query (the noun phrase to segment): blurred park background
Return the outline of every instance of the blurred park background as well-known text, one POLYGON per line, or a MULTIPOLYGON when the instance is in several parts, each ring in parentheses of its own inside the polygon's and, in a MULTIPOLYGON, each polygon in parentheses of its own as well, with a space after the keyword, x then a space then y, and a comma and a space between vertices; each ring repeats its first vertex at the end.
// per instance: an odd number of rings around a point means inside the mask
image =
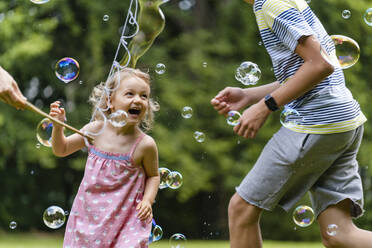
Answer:
MULTIPOLYGON (((226 86, 245 87, 234 78, 236 69, 243 61, 252 61, 260 67, 262 76, 257 86, 275 81, 270 60, 261 42, 251 5, 241 0, 171 0, 161 6, 166 18, 166 27, 148 51, 138 60, 137 67, 150 73, 154 98, 160 103, 161 109, 156 113, 155 127, 150 133, 158 143, 160 166, 179 171, 183 176, 183 186, 176 190, 167 188, 160 190, 153 208, 155 221, 163 228, 165 240, 174 233, 182 233, 190 240, 228 240, 227 213, 228 202, 238 184, 253 165, 265 143, 280 126, 279 117, 280 111, 270 116, 254 140, 246 140, 235 135, 225 119, 214 111, 209 100, 226 86), (193 110, 193 118, 185 119, 180 115, 184 106, 190 106, 193 110), (206 136, 204 143, 196 142, 193 136, 194 131, 202 131, 206 136), (164 64, 166 68, 165 74, 156 74, 155 69, 158 63, 164 64)), ((67 111, 67 123, 79 129, 90 120, 91 108, 87 101, 92 88, 98 83, 106 80, 113 60, 130 0, 51 0, 45 4, 37 5, 27 0, 0 0, 0 64, 14 76, 22 91, 30 101, 48 113, 49 103, 61 99, 67 111), (54 70, 56 62, 63 57, 72 57, 80 63, 80 75, 75 81, 65 84, 56 77, 54 70), (109 15, 108 20, 103 20, 103 15, 109 15)), ((36 127, 43 117, 28 111, 18 111, 0 102, 0 241, 17 234, 30 233, 49 234, 61 241, 65 227, 53 231, 43 224, 42 214, 47 207, 55 205, 69 211, 81 180, 87 155, 85 150, 64 158, 56 158, 49 147, 39 146, 36 137, 36 127), (8 228, 12 220, 18 224, 15 229, 8 228)), ((372 107, 370 103, 372 91, 372 27, 363 22, 363 15, 372 5, 370 0, 313 0, 308 3, 323 23, 329 34, 339 34, 351 37, 358 42, 361 50, 359 62, 351 68, 345 70, 346 82, 368 119, 372 119, 372 107), (342 10, 350 10, 351 16, 348 20, 342 17, 342 10)), ((292 214, 277 209, 262 216, 262 235, 267 240, 306 241, 321 242, 316 223, 306 228, 297 227, 292 220, 292 214)), ((363 141, 358 158, 365 191, 365 215, 355 222, 362 228, 372 229, 372 123, 367 121, 363 141)), ((298 204, 310 204, 307 195, 298 204)))

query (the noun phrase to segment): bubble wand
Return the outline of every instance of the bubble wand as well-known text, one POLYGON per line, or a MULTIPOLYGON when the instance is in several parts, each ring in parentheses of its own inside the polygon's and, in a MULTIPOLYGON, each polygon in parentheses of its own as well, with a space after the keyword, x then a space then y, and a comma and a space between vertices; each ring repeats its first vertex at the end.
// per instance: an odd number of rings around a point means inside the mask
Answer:
POLYGON ((42 116, 47 118, 56 123, 74 132, 79 134, 84 137, 90 140, 91 141, 95 140, 94 139, 93 137, 89 135, 84 133, 77 129, 55 118, 44 112, 38 108, 34 105, 27 101, 26 102, 26 109, 30 110, 42 116))

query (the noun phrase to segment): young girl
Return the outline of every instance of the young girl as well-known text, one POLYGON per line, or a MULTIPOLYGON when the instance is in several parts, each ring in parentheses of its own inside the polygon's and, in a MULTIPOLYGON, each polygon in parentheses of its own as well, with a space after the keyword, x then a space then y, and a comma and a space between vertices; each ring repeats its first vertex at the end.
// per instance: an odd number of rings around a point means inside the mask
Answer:
MULTIPOLYGON (((140 125, 147 131, 151 126, 154 111, 158 110, 158 105, 150 99, 150 84, 149 75, 138 70, 125 68, 108 79, 106 86, 110 91, 105 90, 103 82, 95 88, 90 100, 97 108, 104 109, 106 117, 119 110, 126 111, 128 115, 125 127, 116 127, 108 121, 105 123, 104 118, 97 118, 83 127, 82 132, 95 133, 94 145, 88 144, 89 153, 83 178, 74 201, 66 227, 63 248, 90 248, 95 247, 106 248, 141 248, 148 247, 148 240, 151 230, 152 208, 160 182, 158 171, 158 153, 155 141, 141 130, 140 125), (110 96, 106 97, 106 93, 111 91, 110 96), (107 98, 100 102, 102 96, 107 98)), ((62 125, 54 124, 52 135, 52 149, 56 156, 64 157, 83 148, 87 142, 77 133, 65 138, 62 125)), ((65 112, 58 101, 51 104, 50 115, 61 120, 65 120, 65 112)))

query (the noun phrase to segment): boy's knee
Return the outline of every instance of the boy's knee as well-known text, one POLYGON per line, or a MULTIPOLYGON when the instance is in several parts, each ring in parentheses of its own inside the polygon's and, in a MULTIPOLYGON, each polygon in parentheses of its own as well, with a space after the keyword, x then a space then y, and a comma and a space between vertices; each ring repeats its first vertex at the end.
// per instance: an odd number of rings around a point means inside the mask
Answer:
POLYGON ((263 211, 261 209, 255 206, 248 203, 237 194, 233 194, 235 195, 230 199, 228 210, 229 221, 233 223, 239 223, 245 225, 255 224, 258 223, 261 211, 263 211))

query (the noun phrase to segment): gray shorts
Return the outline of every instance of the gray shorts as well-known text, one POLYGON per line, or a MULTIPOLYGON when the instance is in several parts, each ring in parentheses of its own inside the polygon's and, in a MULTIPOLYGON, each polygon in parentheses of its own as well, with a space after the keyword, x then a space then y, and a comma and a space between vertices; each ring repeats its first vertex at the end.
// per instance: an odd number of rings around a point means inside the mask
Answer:
POLYGON ((288 212, 310 189, 311 200, 316 217, 329 206, 337 203, 345 199, 351 199, 353 203, 351 209, 351 216, 358 217, 363 214, 363 192, 361 179, 358 170, 357 154, 363 135, 363 125, 354 130, 342 133, 328 134, 311 134, 295 132, 283 127, 271 138, 264 148, 255 165, 236 189, 237 193, 247 202, 265 210, 273 210, 277 204, 288 212))

